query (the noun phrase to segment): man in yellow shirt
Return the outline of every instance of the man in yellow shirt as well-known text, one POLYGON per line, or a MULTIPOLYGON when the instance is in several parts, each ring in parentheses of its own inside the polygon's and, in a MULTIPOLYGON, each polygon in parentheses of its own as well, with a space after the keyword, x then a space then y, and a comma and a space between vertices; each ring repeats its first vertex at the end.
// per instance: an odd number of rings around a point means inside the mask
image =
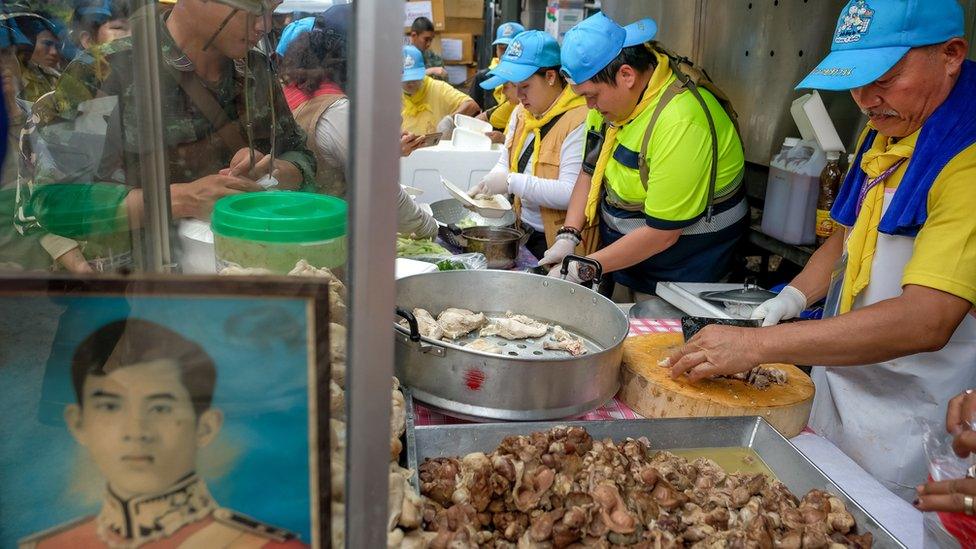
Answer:
MULTIPOLYGON (((639 20, 623 28, 600 12, 579 23, 566 33, 561 50, 561 70, 590 109, 586 124, 588 132, 582 172, 576 183, 560 236, 539 263, 554 266, 551 276, 561 276, 560 263, 579 244, 583 230, 599 219, 601 248, 587 257, 600 263, 605 273, 612 273, 613 281, 622 287, 617 295, 622 300, 635 301, 655 292, 658 281, 717 282, 728 272, 734 248, 748 226, 748 206, 743 185, 744 157, 741 142, 731 119, 715 97, 703 87, 694 92, 678 78, 667 56, 650 43, 658 29, 652 19, 639 20)), ((579 281, 577 264, 572 263, 566 279, 579 281)))
MULTIPOLYGON (((700 332, 670 358, 673 376, 687 375, 691 380, 746 371, 760 363, 822 364, 811 373, 817 389, 809 426, 838 446, 891 490, 908 501, 916 497, 915 486, 927 479, 918 418, 942 424, 946 402, 962 388, 976 386, 976 320, 971 313, 976 300, 976 116, 976 63, 966 60, 968 45, 964 38, 963 10, 955 0, 916 2, 888 0, 851 0, 840 16, 829 56, 797 87, 850 91, 854 100, 870 120, 858 146, 858 155, 830 215, 847 229, 830 237, 783 293, 756 309, 767 328, 747 329, 712 326, 700 332), (808 304, 827 296, 824 320, 774 326, 779 320, 794 317, 808 304)), ((972 497, 965 503, 959 494, 959 511, 974 512, 972 497)))
POLYGON ((403 49, 403 68, 402 85, 403 89, 402 130, 422 136, 437 131, 449 131, 454 128, 451 120, 454 114, 476 115, 480 110, 476 102, 449 84, 427 76, 422 53, 415 46, 407 45, 403 49))

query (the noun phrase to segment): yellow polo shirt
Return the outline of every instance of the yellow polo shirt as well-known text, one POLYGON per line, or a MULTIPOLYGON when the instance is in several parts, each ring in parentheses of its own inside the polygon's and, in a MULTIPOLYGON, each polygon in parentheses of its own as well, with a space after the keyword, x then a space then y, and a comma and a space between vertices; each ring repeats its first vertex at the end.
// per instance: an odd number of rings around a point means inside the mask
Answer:
POLYGON ((403 115, 402 130, 421 135, 435 132, 438 123, 446 116, 453 114, 470 97, 455 88, 448 83, 425 76, 423 87, 412 97, 403 92, 403 115), (411 102, 417 103, 420 107, 419 109, 411 109, 411 102))
MULTIPOLYGON (((932 288, 963 298, 976 305, 976 145, 972 145, 954 157, 942 170, 929 191, 927 219, 916 236, 912 257, 906 266, 902 278, 902 286, 912 284, 932 288)), ((909 155, 909 161, 902 164, 886 181, 886 188, 897 188, 906 172, 911 160, 909 155)), ((900 140, 900 145, 914 147, 921 130, 900 140)), ((885 145, 888 150, 894 145, 889 138, 879 135, 875 138, 889 140, 885 145)))

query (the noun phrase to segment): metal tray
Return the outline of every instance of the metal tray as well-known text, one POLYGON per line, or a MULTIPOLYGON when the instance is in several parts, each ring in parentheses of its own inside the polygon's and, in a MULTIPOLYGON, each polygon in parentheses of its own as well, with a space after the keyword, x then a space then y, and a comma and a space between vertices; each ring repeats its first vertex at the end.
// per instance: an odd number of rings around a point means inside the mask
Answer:
POLYGON ((599 439, 610 438, 616 441, 647 436, 653 449, 703 448, 710 447, 747 447, 753 449, 774 473, 791 491, 801 496, 812 489, 826 490, 840 497, 856 520, 859 529, 869 531, 874 535, 874 548, 902 548, 906 546, 900 542, 793 445, 760 417, 740 417, 583 421, 427 426, 414 426, 412 404, 408 409, 407 448, 408 466, 416 472, 418 464, 429 458, 449 456, 462 456, 475 451, 490 452, 506 437, 546 430, 558 425, 584 427, 592 437, 599 439))

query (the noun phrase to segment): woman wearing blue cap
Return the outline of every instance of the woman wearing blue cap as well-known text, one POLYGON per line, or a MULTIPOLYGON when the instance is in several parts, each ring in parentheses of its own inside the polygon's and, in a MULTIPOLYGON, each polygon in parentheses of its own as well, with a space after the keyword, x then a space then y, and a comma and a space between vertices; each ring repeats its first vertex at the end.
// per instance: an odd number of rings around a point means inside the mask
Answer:
POLYGON ((509 118, 517 102, 508 100, 505 91, 505 85, 500 85, 490 90, 480 87, 482 83, 489 78, 489 72, 499 64, 502 57, 516 35, 525 31, 524 27, 516 22, 507 22, 500 25, 496 33, 496 38, 492 44, 495 49, 495 55, 492 59, 488 68, 478 72, 474 78, 469 94, 484 112, 478 116, 484 120, 490 122, 495 130, 504 131, 507 126, 509 118))
POLYGON ((521 33, 515 37, 497 66, 489 73, 491 77, 480 85, 485 89, 492 89, 508 81, 515 84, 520 105, 515 108, 506 131, 506 146, 496 166, 468 194, 515 194, 518 212, 524 225, 533 230, 528 243, 529 250, 541 260, 547 248, 555 241, 557 232, 562 225, 573 188, 581 168, 584 136, 583 125, 587 112, 584 98, 577 96, 559 73, 559 46, 553 37, 540 31, 532 30, 521 33))

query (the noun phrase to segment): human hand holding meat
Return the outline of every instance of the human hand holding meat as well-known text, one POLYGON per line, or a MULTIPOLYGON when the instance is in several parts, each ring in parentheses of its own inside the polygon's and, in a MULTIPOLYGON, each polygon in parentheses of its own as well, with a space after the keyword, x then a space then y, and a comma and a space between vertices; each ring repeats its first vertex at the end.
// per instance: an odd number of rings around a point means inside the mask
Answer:
POLYGON ((762 363, 758 353, 759 330, 754 328, 744 328, 715 325, 710 325, 702 329, 683 346, 671 354, 666 363, 670 368, 672 378, 677 378, 684 374, 693 382, 709 377, 728 376, 748 371, 762 363))
MULTIPOLYGON (((967 478, 941 481, 932 481, 917 487, 918 497, 915 504, 917 508, 923 511, 937 511, 973 514, 973 502, 976 497, 976 479, 972 478, 975 471, 971 468, 967 478), (967 510, 967 497, 970 504, 967 510)), ((976 391, 969 389, 950 400, 947 407, 946 430, 953 435, 953 450, 961 459, 976 453, 976 431, 973 424, 976 419, 976 391)))

